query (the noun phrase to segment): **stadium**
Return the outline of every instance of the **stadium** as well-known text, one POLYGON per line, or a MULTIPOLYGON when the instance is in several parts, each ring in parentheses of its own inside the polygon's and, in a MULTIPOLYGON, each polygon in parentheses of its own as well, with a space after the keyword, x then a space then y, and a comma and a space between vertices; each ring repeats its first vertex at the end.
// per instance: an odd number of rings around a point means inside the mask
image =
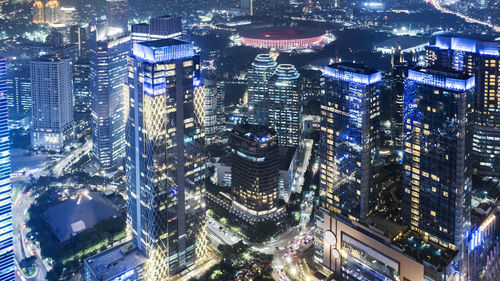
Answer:
POLYGON ((243 44, 244 45, 259 48, 282 50, 301 49, 309 48, 316 45, 323 43, 323 38, 326 34, 326 30, 312 28, 296 27, 292 28, 288 27, 273 27, 267 28, 250 29, 238 32, 243 44))

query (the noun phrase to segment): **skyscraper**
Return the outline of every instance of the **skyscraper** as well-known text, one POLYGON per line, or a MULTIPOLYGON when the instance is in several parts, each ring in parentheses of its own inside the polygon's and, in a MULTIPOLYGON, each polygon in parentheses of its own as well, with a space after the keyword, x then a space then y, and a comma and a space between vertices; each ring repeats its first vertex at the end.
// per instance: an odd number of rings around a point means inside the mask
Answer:
POLYGON ((75 111, 77 114, 81 114, 90 115, 91 109, 90 79, 90 61, 84 58, 80 58, 75 62, 74 67, 74 99, 75 111))
POLYGON ((100 169, 106 170, 115 169, 124 156, 125 151, 125 122, 126 108, 124 108, 124 103, 126 95, 127 71, 127 58, 130 48, 130 36, 123 33, 123 31, 115 27, 105 26, 102 31, 98 30, 94 31, 91 36, 90 57, 91 120, 92 125, 93 153, 93 159, 100 169))
POLYGON ((128 0, 106 0, 106 16, 109 25, 114 27, 121 28, 124 32, 128 31, 128 0))
POLYGON ((248 72, 248 119, 250 124, 257 124, 266 126, 269 125, 268 114, 268 102, 269 80, 276 68, 277 64, 269 54, 258 54, 248 72))
POLYGON ((0 57, 0 149, 1 153, 0 160, 0 215, 2 219, 2 224, 0 224, 0 233, 3 233, 0 237, 0 280, 11 281, 15 281, 15 268, 14 263, 13 240, 12 209, 12 205, 10 177, 10 147, 8 121, 7 93, 6 84, 6 62, 4 58, 0 57))
POLYGON ((279 159, 278 139, 275 131, 264 126, 247 124, 240 124, 233 129, 230 136, 229 143, 231 150, 231 194, 235 205, 246 213, 254 217, 260 217, 271 214, 277 211, 278 201, 279 159))
POLYGON ((204 88, 205 92, 204 99, 204 124, 205 138, 206 144, 210 144, 220 139, 223 132, 224 118, 224 91, 220 82, 216 82, 212 80, 204 80, 204 88))
POLYGON ((50 24, 54 24, 59 23, 59 14, 60 8, 59 4, 57 0, 49 0, 45 5, 44 11, 45 19, 45 23, 50 24))
POLYGON ((403 184, 403 217, 412 230, 427 236, 429 240, 453 250, 461 248, 463 240, 470 227, 470 221, 472 161, 472 109, 474 96, 475 78, 450 69, 432 68, 419 68, 409 71, 405 84, 404 135, 404 150, 403 163, 404 167, 403 184))
POLYGON ((44 23, 45 21, 44 6, 41 0, 36 0, 33 5, 33 23, 44 23))
POLYGON ((408 64, 405 60, 400 46, 399 46, 393 50, 391 61, 392 68, 391 77, 391 120, 391 126, 393 145, 397 161, 401 161, 403 144, 403 129, 402 124, 403 120, 404 100, 403 102, 404 92, 404 84, 408 67, 408 64))
POLYGON ((205 170, 205 156, 202 130, 194 113, 194 92, 200 83, 200 74, 199 59, 190 43, 173 39, 166 39, 139 43, 134 43, 129 62, 129 116, 127 126, 126 179, 129 198, 128 205, 128 215, 132 229, 133 240, 148 257, 146 272, 151 280, 163 280, 193 264, 204 253, 204 207, 202 200, 204 192, 205 170))
POLYGON ((133 43, 137 43, 146 41, 164 39, 173 38, 177 38, 181 36, 182 32, 182 22, 180 17, 167 15, 156 17, 150 19, 149 23, 141 23, 132 25, 131 29, 132 31, 131 35, 133 43))
POLYGON ((379 142, 378 130, 380 115, 380 91, 381 73, 363 65, 346 62, 326 66, 324 73, 325 78, 324 93, 321 98, 321 130, 320 134, 321 146, 320 157, 321 161, 320 170, 320 188, 326 193, 322 201, 322 207, 340 214, 353 221, 364 220, 377 203, 378 191, 376 180, 379 142))
POLYGON ((500 97, 498 93, 500 90, 500 84, 498 80, 500 76, 498 66, 500 62, 500 44, 492 40, 487 41, 444 35, 436 36, 436 44, 426 47, 426 59, 429 66, 451 67, 456 70, 466 74, 475 76, 477 88, 476 90, 475 109, 476 115, 474 127, 473 148, 475 167, 475 171, 481 174, 494 175, 500 175, 500 97))
POLYGON ((74 116, 72 82, 72 63, 69 58, 65 58, 55 55, 46 55, 31 61, 31 85, 32 107, 32 119, 31 144, 34 149, 41 149, 59 151, 73 138, 74 123, 74 116))
POLYGON ((287 64, 279 64, 269 80, 269 91, 267 95, 268 111, 268 118, 269 127, 276 131, 278 138, 278 142, 280 146, 298 146, 301 133, 301 117, 302 111, 300 90, 300 75, 293 65, 287 64))

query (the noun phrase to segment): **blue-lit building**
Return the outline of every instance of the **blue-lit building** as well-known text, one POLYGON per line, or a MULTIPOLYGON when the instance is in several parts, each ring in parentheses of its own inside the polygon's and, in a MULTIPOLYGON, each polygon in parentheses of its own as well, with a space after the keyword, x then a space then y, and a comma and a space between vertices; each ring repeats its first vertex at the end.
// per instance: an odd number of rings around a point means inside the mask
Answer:
POLYGON ((2 152, 0 158, 0 280, 4 281, 15 281, 15 275, 14 256, 13 247, 12 205, 10 175, 10 147, 8 121, 7 89, 6 84, 6 63, 5 58, 0 57, 0 151, 2 152))
POLYGON ((270 54, 258 54, 248 72, 248 122, 251 124, 256 124, 265 126, 269 126, 268 113, 269 109, 268 108, 269 80, 273 74, 278 64, 274 60, 270 54))
POLYGON ((500 43, 492 40, 488 41, 444 35, 436 36, 436 41, 434 45, 426 47, 426 61, 429 66, 449 67, 466 74, 475 76, 477 86, 474 107, 475 113, 473 143, 473 149, 475 165, 475 171, 481 174, 500 175, 500 97, 498 94, 500 91, 500 67, 500 43))
POLYGON ((321 207, 342 215, 354 221, 363 220, 377 203, 378 189, 376 184, 379 139, 378 132, 380 113, 380 91, 381 73, 364 65, 345 62, 324 67, 324 92, 321 98, 321 127, 320 138, 321 146, 320 157, 321 161, 320 170, 320 187, 323 192, 321 207))
POLYGON ((278 208, 279 164, 279 157, 278 138, 275 131, 264 126, 247 124, 241 124, 234 127, 231 133, 229 143, 231 150, 231 195, 233 199, 233 204, 237 206, 246 216, 257 218, 265 217, 276 213, 278 208))
POLYGON ((106 25, 102 26, 97 25, 91 34, 90 47, 90 81, 91 103, 91 117, 93 148, 92 151, 93 160, 98 167, 103 170, 111 170, 117 168, 124 156, 125 148, 125 121, 127 109, 124 105, 126 99, 127 67, 127 59, 130 48, 130 36, 122 32, 120 29, 106 25))
MULTIPOLYGON (((404 141, 403 163, 404 167, 403 184, 403 218, 413 231, 428 238, 432 242, 452 250, 461 250, 466 234, 470 228, 470 218, 472 179, 472 112, 475 89, 475 77, 450 69, 430 68, 417 68, 409 71, 405 84, 404 141)), ((458 255, 464 255, 464 250, 458 255)))
POLYGON ((294 66, 289 64, 279 64, 276 68, 273 74, 269 79, 269 83, 267 96, 265 96, 267 105, 267 115, 268 126, 276 131, 278 138, 278 145, 285 146, 297 147, 301 138, 302 128, 302 106, 301 99, 300 76, 298 72, 294 66))
POLYGON ((205 160, 203 132, 198 116, 195 116, 194 99, 200 89, 200 70, 199 57, 195 52, 191 43, 174 39, 164 39, 133 44, 133 49, 129 59, 129 111, 126 134, 126 182, 128 197, 128 216, 133 241, 148 258, 145 267, 147 280, 164 280, 194 264, 197 259, 202 259, 206 245, 204 233, 205 215, 203 200, 205 188, 205 160))

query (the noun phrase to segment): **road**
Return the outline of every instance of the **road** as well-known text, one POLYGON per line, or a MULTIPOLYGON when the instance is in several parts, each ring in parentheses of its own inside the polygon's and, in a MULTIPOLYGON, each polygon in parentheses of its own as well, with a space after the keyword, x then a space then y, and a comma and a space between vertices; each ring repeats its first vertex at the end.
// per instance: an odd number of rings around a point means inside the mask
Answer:
POLYGON ((441 0, 429 0, 433 7, 443 13, 446 13, 455 15, 467 21, 468 22, 482 25, 493 29, 497 32, 499 32, 500 30, 500 26, 496 26, 490 23, 477 19, 472 18, 466 15, 459 12, 448 9, 441 6, 440 1, 441 0))
POLYGON ((69 167, 76 162, 84 155, 90 152, 90 151, 92 147, 92 141, 87 141, 84 145, 68 154, 68 155, 61 160, 52 168, 50 172, 56 177, 58 177, 62 175, 65 169, 69 167))
POLYGON ((295 178, 294 180, 291 188, 292 192, 300 193, 302 189, 302 186, 304 182, 304 175, 307 170, 309 163, 309 162, 311 155, 314 142, 312 139, 305 139, 303 145, 304 157, 303 161, 299 161, 299 165, 297 166, 295 178))
MULTIPOLYGON (((24 193, 19 195, 17 199, 14 203, 12 212, 13 216, 14 236, 14 251, 16 259, 19 262, 25 258, 32 256, 33 246, 37 252, 35 254, 37 258, 36 265, 38 270, 36 276, 32 278, 28 278, 25 280, 33 281, 44 280, 48 270, 41 256, 39 248, 26 239, 25 218, 28 210, 34 199, 31 193, 28 194, 24 193)), ((16 280, 21 280, 18 275, 16 280)))

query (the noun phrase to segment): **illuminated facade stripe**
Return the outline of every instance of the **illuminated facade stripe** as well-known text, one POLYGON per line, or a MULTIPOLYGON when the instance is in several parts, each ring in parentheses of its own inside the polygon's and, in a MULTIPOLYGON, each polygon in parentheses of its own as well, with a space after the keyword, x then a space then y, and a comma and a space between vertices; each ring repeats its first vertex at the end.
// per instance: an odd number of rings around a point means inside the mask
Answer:
POLYGON ((0 219, 0 249, 0 280, 5 281, 15 281, 15 276, 13 238, 12 211, 12 205, 10 177, 11 162, 10 161, 10 147, 8 123, 8 111, 6 85, 6 66, 5 59, 0 56, 0 219))

